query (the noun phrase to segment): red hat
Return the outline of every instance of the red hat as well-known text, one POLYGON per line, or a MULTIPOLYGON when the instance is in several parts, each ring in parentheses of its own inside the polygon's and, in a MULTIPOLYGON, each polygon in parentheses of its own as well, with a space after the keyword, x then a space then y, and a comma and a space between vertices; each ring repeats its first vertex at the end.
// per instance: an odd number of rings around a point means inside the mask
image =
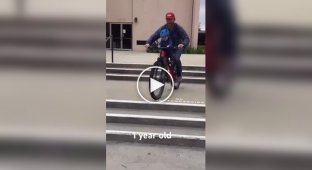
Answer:
POLYGON ((172 12, 168 12, 166 15, 166 19, 174 19, 175 21, 175 14, 172 12))

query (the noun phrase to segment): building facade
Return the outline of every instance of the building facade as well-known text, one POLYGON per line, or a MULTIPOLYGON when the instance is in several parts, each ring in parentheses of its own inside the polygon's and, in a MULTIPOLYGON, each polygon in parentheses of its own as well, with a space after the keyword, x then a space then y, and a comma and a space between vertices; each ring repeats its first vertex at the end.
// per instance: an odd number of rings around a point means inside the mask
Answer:
MULTIPOLYGON (((196 47, 197 45, 199 20, 199 8, 200 4, 199 0, 67 0, 63 1, 47 0, 1 0, 0 5, 0 18, 14 18, 18 17, 29 18, 48 18, 67 19, 90 20, 100 20, 107 21, 107 36, 115 33, 117 38, 120 37, 116 45, 121 49, 140 50, 145 50, 141 44, 160 26, 165 23, 164 16, 166 12, 171 11, 176 12, 177 22, 184 27, 191 39, 191 46, 196 47)), ((288 26, 293 27, 312 28, 312 14, 311 10, 312 4, 311 0, 292 1, 276 0, 256 0, 252 1, 248 0, 237 0, 234 2, 241 27, 247 26, 268 25, 286 27, 288 26)))
POLYGON ((48 0, 0 0, 0 18, 14 18, 18 17, 29 18, 44 18, 61 19, 90 20, 105 20, 106 14, 106 0, 66 0, 62 1, 48 0))
MULTIPOLYGON (((175 13, 176 17, 176 22, 184 28, 189 36, 191 41, 191 47, 197 47, 199 23, 199 14, 200 0, 107 0, 106 21, 107 36, 113 35, 115 42, 114 47, 118 49, 140 51, 145 50, 144 46, 146 41, 152 33, 158 29, 161 25, 165 24, 165 14, 170 11, 175 13)), ((111 44, 107 44, 109 49, 111 44)))

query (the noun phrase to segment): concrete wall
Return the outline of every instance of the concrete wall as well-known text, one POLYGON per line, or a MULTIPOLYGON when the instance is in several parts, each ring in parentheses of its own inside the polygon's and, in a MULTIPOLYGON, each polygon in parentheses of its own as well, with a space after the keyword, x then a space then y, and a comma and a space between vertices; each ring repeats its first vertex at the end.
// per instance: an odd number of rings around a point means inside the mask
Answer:
MULTIPOLYGON (((138 22, 133 24, 133 44, 136 44, 136 40, 145 40, 155 31, 162 25, 165 24, 165 14, 169 11, 173 11, 176 15, 176 22, 182 26, 183 26, 190 38, 192 34, 192 26, 193 14, 192 16, 193 8, 193 0, 155 0, 151 1, 141 0, 134 0, 133 9, 133 17, 138 17, 138 22)), ((146 49, 142 46, 134 46, 134 50, 143 50, 146 49)), ((197 30, 198 28, 198 20, 197 22, 197 30)))
MULTIPOLYGON (((165 12, 172 11, 176 13, 177 23, 183 26, 190 37, 192 46, 197 46, 197 39, 199 19, 198 12, 199 14, 199 0, 64 0, 60 1, 50 0, 25 0, 24 13, 24 17, 29 18, 45 18, 68 19, 102 19, 110 22, 133 23, 133 44, 134 50, 144 50, 143 46, 136 46, 137 40, 145 40, 157 29, 162 25, 165 24, 165 12), (134 24, 134 18, 138 17, 138 22, 134 24)), ((1 0, 0 5, 0 16, 16 16, 17 14, 16 3, 15 5, 16 0, 1 0)))
MULTIPOLYGON (((63 0, 59 1, 55 0, 24 0, 25 4, 24 8, 25 14, 24 12, 24 17, 33 18, 45 18, 68 19, 66 18, 73 19, 104 19, 106 15, 106 0, 63 0)), ((16 0, 1 0, 0 5, 0 17, 13 17, 17 16, 16 0)))
MULTIPOLYGON (((59 1, 53 0, 25 0, 27 9, 26 10, 28 16, 37 17, 61 17, 59 18, 68 17, 80 18, 87 17, 93 17, 102 18, 106 12, 106 7, 116 4, 119 10, 117 11, 113 11, 107 8, 107 18, 113 18, 122 22, 126 21, 131 22, 133 21, 132 10, 134 8, 127 8, 134 1, 144 1, 142 0, 63 0, 59 1), (117 16, 128 16, 124 18, 120 18, 117 16)), ((241 23, 246 25, 258 24, 262 23, 267 24, 296 25, 306 27, 312 27, 312 1, 310 0, 291 1, 279 0, 235 0, 237 8, 237 12, 241 20, 241 23)), ((16 12, 15 0, 0 0, 0 17, 12 17, 16 16, 16 12)), ((148 10, 146 14, 151 14, 151 11, 157 9, 157 4, 165 3, 165 6, 172 5, 177 8, 181 6, 181 8, 190 12, 190 8, 186 7, 183 3, 191 4, 191 0, 160 0, 160 2, 153 0, 145 0, 154 3, 152 10, 148 10)), ((180 17, 177 22, 182 22, 180 17)))
POLYGON ((293 0, 235 0, 236 4, 237 12, 240 19, 241 24, 246 25, 260 25, 258 24, 267 25, 274 25, 291 26, 308 27, 312 27, 312 0, 301 0, 297 1, 293 0))
POLYGON ((16 10, 15 1, 11 0, 1 0, 0 5, 0 17, 14 17, 16 13, 16 10))
POLYGON ((107 0, 107 22, 132 22, 133 20, 133 7, 132 9, 133 0, 107 0))
POLYGON ((60 18, 65 19, 63 18, 85 19, 104 19, 106 15, 106 1, 104 0, 64 0, 60 1, 52 0, 27 0, 26 7, 27 11, 26 14, 28 17, 43 18, 60 18))
POLYGON ((191 43, 192 47, 197 47, 198 43, 198 34, 199 30, 198 30, 200 26, 199 23, 200 17, 199 19, 200 11, 200 0, 194 0, 193 9, 193 16, 192 23, 193 21, 192 28, 192 35, 190 35, 191 39, 191 43))

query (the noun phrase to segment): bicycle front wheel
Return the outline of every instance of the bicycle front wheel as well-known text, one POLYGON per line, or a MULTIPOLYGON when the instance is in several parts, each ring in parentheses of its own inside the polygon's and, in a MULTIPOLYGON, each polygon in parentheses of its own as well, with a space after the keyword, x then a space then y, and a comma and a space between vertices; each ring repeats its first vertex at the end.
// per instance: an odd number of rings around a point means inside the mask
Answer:
MULTIPOLYGON (((166 76, 166 72, 163 70, 159 68, 152 68, 150 74, 150 78, 151 78, 164 84, 165 84, 166 76)), ((155 100, 159 100, 161 97, 163 93, 165 86, 162 86, 162 87, 155 90, 151 92, 150 92, 151 97, 155 100)), ((156 61, 154 64, 154 66, 162 67, 163 69, 163 63, 160 61, 156 61)), ((151 91, 151 81, 149 81, 149 90, 151 91)))

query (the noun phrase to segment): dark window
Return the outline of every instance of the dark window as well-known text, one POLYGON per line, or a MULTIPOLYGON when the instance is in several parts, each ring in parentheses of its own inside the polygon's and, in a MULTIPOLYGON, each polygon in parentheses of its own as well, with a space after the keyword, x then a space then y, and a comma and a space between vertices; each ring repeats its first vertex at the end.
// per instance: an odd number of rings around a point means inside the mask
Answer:
POLYGON ((121 48, 121 24, 111 24, 112 33, 113 37, 113 43, 115 48, 121 48))
POLYGON ((122 40, 123 48, 124 49, 132 49, 132 25, 130 24, 123 24, 122 26, 123 42, 122 40))
MULTIPOLYGON (((110 24, 108 23, 106 23, 106 37, 109 37, 110 35, 110 24)), ((110 48, 110 44, 111 40, 109 39, 106 43, 106 48, 110 48)))

